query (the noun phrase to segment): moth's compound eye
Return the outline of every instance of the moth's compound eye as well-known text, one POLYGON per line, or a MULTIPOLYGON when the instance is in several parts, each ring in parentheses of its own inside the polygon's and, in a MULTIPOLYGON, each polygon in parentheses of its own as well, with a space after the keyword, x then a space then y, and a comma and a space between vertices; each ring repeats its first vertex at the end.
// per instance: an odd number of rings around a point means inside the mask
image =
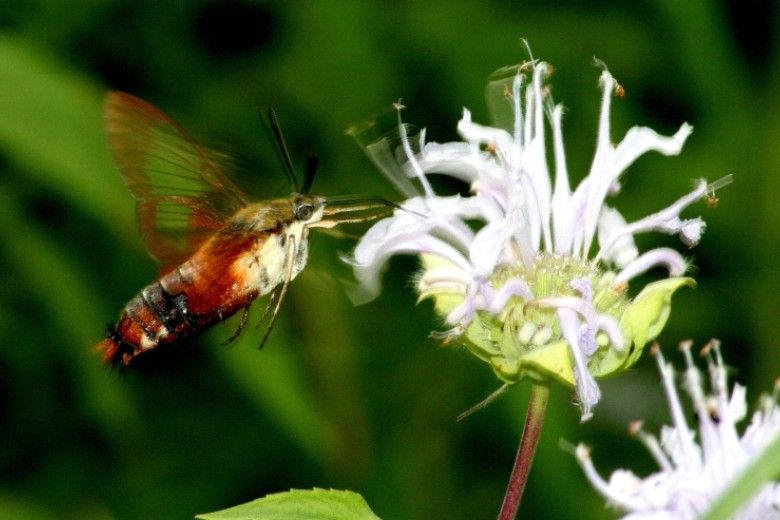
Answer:
POLYGON ((295 214, 297 219, 305 221, 310 219, 312 217, 314 210, 313 206, 309 204, 299 204, 295 209, 295 214))

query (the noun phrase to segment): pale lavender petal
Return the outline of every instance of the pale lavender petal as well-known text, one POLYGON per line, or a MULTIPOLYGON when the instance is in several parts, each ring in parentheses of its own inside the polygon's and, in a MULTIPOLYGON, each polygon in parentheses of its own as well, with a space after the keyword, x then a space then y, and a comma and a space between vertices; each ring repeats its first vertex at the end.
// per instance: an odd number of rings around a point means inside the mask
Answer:
POLYGON ((708 192, 709 188, 705 180, 698 181, 696 188, 686 195, 680 198, 667 208, 632 223, 626 225, 617 232, 613 233, 598 253, 596 258, 600 259, 604 252, 609 250, 614 242, 620 239, 623 235, 628 234, 634 235, 640 233, 650 231, 662 231, 668 233, 676 233, 681 231, 684 226, 683 222, 679 219, 679 215, 685 208, 704 197, 708 192))
POLYGON ((623 140, 617 147, 613 147, 610 141, 609 109, 614 80, 606 70, 602 73, 601 82, 603 90, 602 105, 597 148, 588 178, 591 182, 588 190, 587 209, 584 218, 585 227, 582 253, 587 254, 595 234, 599 213, 610 188, 624 170, 640 156, 649 151, 654 150, 666 155, 675 155, 679 153, 685 141, 692 131, 692 127, 684 123, 673 137, 664 137, 649 128, 637 127, 630 129, 623 140))
POLYGON ((534 98, 533 91, 530 87, 525 90, 525 116, 523 132, 522 146, 527 146, 531 141, 533 137, 534 106, 534 98))
POLYGON ((476 305, 475 296, 467 293, 463 302, 456 307, 449 313, 445 319, 446 322, 451 325, 458 325, 465 329, 471 321, 475 312, 478 310, 476 305))
POLYGON ((629 130, 621 143, 615 149, 613 161, 613 166, 615 178, 639 157, 650 151, 656 151, 667 156, 678 155, 693 130, 691 125, 684 123, 672 137, 665 137, 660 135, 652 129, 645 127, 634 127, 629 130))
POLYGON ((526 149, 523 155, 522 172, 531 180, 531 188, 534 196, 530 199, 535 203, 529 206, 529 212, 535 212, 535 220, 539 221, 546 251, 552 251, 552 242, 550 226, 551 188, 550 175, 548 170, 545 143, 545 127, 543 103, 542 79, 548 72, 548 65, 541 62, 534 70, 533 82, 534 104, 534 110, 533 114, 534 120, 533 139, 526 144, 526 149))
POLYGON ((581 417, 582 422, 589 420, 592 416, 592 409, 600 399, 600 390, 593 377, 587 369, 587 362, 581 348, 580 341, 581 334, 580 327, 580 322, 575 312, 565 308, 558 308, 557 313, 563 336, 569 345, 573 360, 576 384, 576 391, 582 412, 581 417))
POLYGON ((595 330, 586 323, 581 326, 580 343, 580 348, 586 360, 591 358, 598 348, 598 345, 595 338, 595 330))
POLYGON ((425 293, 434 290, 441 292, 465 292, 467 287, 471 283, 473 278, 470 273, 457 268, 456 266, 451 268, 440 268, 426 269, 420 276, 417 282, 418 292, 425 293))
MULTIPOLYGON (((450 143, 427 143, 419 160, 419 165, 425 172, 443 174, 460 180, 470 185, 480 178, 486 168, 489 167, 488 160, 484 153, 474 149, 469 143, 461 142, 454 142, 450 143)), ((406 175, 414 173, 410 169, 406 175)))
POLYGON ((552 198, 552 211, 554 242, 554 251, 560 254, 568 252, 571 244, 573 230, 570 216, 572 211, 571 204, 571 193, 562 134, 562 117, 563 107, 559 105, 554 108, 552 116, 553 145, 555 160, 555 186, 552 198))
MULTIPOLYGON (((602 73, 599 80, 602 90, 602 101, 600 114, 596 149, 589 173, 583 183, 587 180, 585 196, 585 209, 582 223, 579 229, 581 235, 575 239, 579 246, 577 249, 582 256, 586 256, 595 233, 599 215, 607 190, 613 179, 610 173, 610 167, 609 160, 614 150, 611 143, 609 111, 614 80, 606 69, 602 73)), ((581 185, 576 191, 580 190, 581 185)))
POLYGON ((575 452, 577 460, 582 468, 588 480, 595 489, 611 503, 625 510, 632 510, 644 508, 645 504, 630 497, 627 493, 617 491, 634 488, 642 481, 632 473, 628 471, 622 470, 617 471, 611 476, 609 484, 605 481, 596 470, 592 462, 589 451, 584 445, 580 444, 576 448, 575 452), (629 481, 621 486, 621 481, 629 481))
POLYGON ((521 144, 523 124, 522 101, 522 84, 524 76, 520 73, 519 69, 513 80, 511 100, 514 114, 513 125, 513 136, 515 145, 520 146, 521 144))
POLYGON ((703 233, 706 228, 706 223, 699 217, 684 220, 680 232, 680 237, 684 244, 690 248, 696 246, 700 240, 703 233))
POLYGON ((476 198, 480 203, 482 213, 487 221, 504 220, 507 215, 507 208, 509 204, 508 195, 505 183, 498 179, 482 179, 476 182, 472 185, 472 189, 476 192, 476 198))
POLYGON ((524 300, 530 300, 534 297, 532 291, 525 280, 518 278, 511 278, 497 291, 492 296, 492 301, 490 302, 489 309, 494 315, 502 311, 511 297, 518 296, 524 300))
POLYGON ((469 251, 469 258, 475 272, 481 276, 489 276, 497 265, 497 262, 506 244, 507 238, 507 230, 504 222, 492 222, 485 225, 482 229, 477 232, 475 237, 471 244, 469 251))
POLYGON ((610 340, 610 344, 616 351, 622 351, 625 346, 625 341, 618 322, 613 316, 603 313, 597 315, 596 320, 597 329, 605 332, 610 340))
POLYGON ((605 205, 602 210, 599 220, 598 231, 598 241, 601 248, 601 257, 604 261, 613 263, 619 268, 623 268, 638 257, 639 252, 631 234, 624 232, 627 224, 625 220, 618 210, 605 205), (606 244, 609 244, 609 249, 604 249, 606 244))
POLYGON ((587 303, 592 305, 592 287, 589 278, 580 277, 572 280, 569 285, 578 292, 580 293, 583 299, 587 303))
POLYGON ((368 297, 377 296, 381 291, 379 280, 381 270, 390 257, 399 254, 411 254, 430 253, 441 257, 451 262, 461 269, 469 271, 471 266, 463 254, 446 242, 429 235, 414 233, 408 234, 399 234, 371 242, 364 237, 356 249, 352 263, 354 272, 357 279, 366 290, 368 297))
POLYGON ((682 276, 687 269, 687 265, 683 257, 675 250, 668 248, 656 248, 645 253, 627 265, 615 278, 614 283, 617 284, 628 281, 646 272, 650 269, 657 266, 665 266, 668 270, 670 277, 682 276))
POLYGON ((708 192, 708 186, 705 179, 698 181, 695 189, 677 200, 672 204, 662 210, 628 225, 628 231, 634 234, 648 230, 663 229, 664 224, 671 221, 673 222, 675 218, 679 218, 680 213, 689 206, 704 197, 708 192))
POLYGON ((474 237, 474 233, 463 219, 484 219, 484 207, 477 204, 473 197, 463 198, 459 196, 439 197, 427 199, 420 197, 406 201, 403 206, 403 210, 396 210, 392 228, 381 232, 387 234, 398 232, 404 235, 413 232, 434 234, 452 241, 454 246, 466 251, 474 237))
POLYGON ((542 221, 540 217, 541 211, 539 205, 539 201, 536 196, 535 187, 530 177, 523 175, 520 179, 520 184, 522 192, 535 195, 533 196, 524 196, 524 208, 522 208, 522 213, 524 218, 528 236, 528 245, 535 251, 539 251, 543 228, 542 221))
POLYGON ((693 440, 694 436, 687 424, 683 410, 674 382, 674 371, 671 365, 666 363, 659 349, 656 353, 657 364, 661 373, 663 386, 666 393, 667 401, 672 415, 674 426, 674 430, 663 430, 662 443, 667 446, 667 452, 675 459, 675 463, 693 467, 701 467, 700 453, 693 440), (670 435, 670 431, 675 433, 670 435))
POLYGON ((470 111, 464 109, 462 117, 457 126, 458 131, 465 140, 474 145, 489 144, 497 148, 504 148, 509 149, 512 145, 512 137, 506 130, 489 127, 473 123, 470 111))
POLYGON ((576 257, 587 258, 587 251, 583 252, 585 237, 585 219, 587 215, 590 180, 586 177, 580 183, 572 196, 571 203, 571 212, 569 216, 570 226, 572 230, 571 242, 568 248, 562 248, 561 252, 565 254, 570 254, 576 257))
POLYGON ((452 325, 457 325, 465 329, 471 322, 476 311, 480 310, 484 310, 488 308, 487 302, 480 288, 483 285, 479 279, 475 277, 467 288, 464 297, 464 301, 446 316, 446 322, 452 325))
MULTIPOLYGON (((597 142, 597 148, 594 157, 594 164, 598 161, 603 160, 603 157, 611 152, 613 148, 611 141, 610 112, 611 99, 615 81, 611 74, 605 67, 600 76, 599 81, 602 91, 602 100, 599 119, 597 142)), ((593 168, 590 173, 593 174, 593 168)))

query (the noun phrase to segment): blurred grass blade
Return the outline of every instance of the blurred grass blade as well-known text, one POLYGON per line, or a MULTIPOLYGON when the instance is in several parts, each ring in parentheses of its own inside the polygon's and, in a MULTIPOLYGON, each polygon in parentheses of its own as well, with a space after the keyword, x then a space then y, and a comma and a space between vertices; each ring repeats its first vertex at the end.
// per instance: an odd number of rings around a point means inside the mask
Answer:
POLYGON ((119 236, 127 236, 127 232, 134 229, 130 199, 113 165, 104 136, 102 109, 102 89, 61 65, 28 42, 0 32, 0 68, 3 72, 0 84, 0 149, 8 158, 42 185, 100 221, 119 236), (124 206, 128 211, 117 212, 124 206))
MULTIPOLYGON (((236 346, 224 355, 216 356, 220 363, 224 363, 226 371, 230 373, 243 392, 257 404, 258 409, 267 414, 282 428, 313 458, 323 460, 329 423, 312 395, 312 385, 304 379, 304 373, 296 362, 296 357, 290 337, 280 325, 275 332, 275 338, 259 353, 257 349, 257 338, 250 334, 244 335, 236 346)), ((254 313, 261 309, 255 308, 254 313)))
MULTIPOLYGON (((74 373, 79 375, 74 381, 79 391, 79 399, 88 415, 95 417, 107 431, 118 433, 130 426, 135 413, 129 405, 130 401, 122 385, 110 383, 117 380, 100 362, 98 356, 90 351, 89 347, 102 336, 96 316, 102 315, 100 304, 96 295, 89 288, 89 276, 73 259, 67 252, 59 248, 53 240, 20 216, 22 212, 7 193, 0 191, 4 204, 0 206, 0 234, 3 238, 2 245, 4 252, 16 267, 14 275, 16 283, 23 287, 49 317, 64 339, 52 343, 68 349, 67 355, 74 373)), ((30 348, 52 348, 51 344, 39 344, 30 348)))
POLYGON ((60 517, 43 509, 39 504, 35 504, 30 501, 26 500, 7 492, 5 492, 0 495, 0 510, 4 518, 9 518, 29 520, 53 520, 60 517))

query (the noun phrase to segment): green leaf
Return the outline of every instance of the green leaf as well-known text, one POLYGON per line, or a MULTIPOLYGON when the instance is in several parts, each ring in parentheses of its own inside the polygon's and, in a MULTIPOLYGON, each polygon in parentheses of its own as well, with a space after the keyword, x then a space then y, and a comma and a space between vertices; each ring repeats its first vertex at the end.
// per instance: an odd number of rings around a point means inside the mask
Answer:
POLYGON ((380 518, 374 514, 365 501, 359 494, 349 491, 316 488, 312 490, 292 490, 288 492, 272 494, 260 499, 244 504, 220 511, 198 515, 195 519, 204 520, 269 520, 273 519, 296 520, 376 520, 380 518))
POLYGON ((739 478, 721 494, 719 499, 715 502, 703 518, 703 520, 715 520, 730 518, 754 496, 764 484, 780 477, 780 437, 777 437, 752 464, 745 468, 739 478))
MULTIPOLYGON (((696 281, 688 277, 674 277, 650 283, 636 296, 620 317, 620 326, 626 340, 626 347, 622 352, 612 348, 602 349, 602 353, 591 360, 589 370, 596 377, 604 377, 628 368, 638 360, 646 344, 656 338, 663 329, 671 312, 671 296, 682 286, 695 287, 696 281)), ((472 320, 465 333, 466 344, 474 354, 491 364, 498 377, 508 383, 514 383, 527 376, 543 379, 550 377, 566 385, 574 386, 575 378, 568 348, 565 342, 559 341, 521 353, 502 350, 502 332, 490 320, 472 320)), ((421 284, 419 288, 419 300, 433 298, 435 311, 444 317, 463 302, 464 294, 456 292, 433 291, 421 284)), ((421 262, 425 271, 429 272, 454 268, 451 262, 429 254, 421 254, 421 262)), ((514 327, 504 327, 504 333, 513 331, 514 327)), ((508 314, 504 319, 508 321, 513 318, 508 314)))
POLYGON ((530 352, 522 356, 519 360, 520 369, 522 375, 530 375, 536 379, 546 380, 548 377, 570 387, 574 387, 576 383, 573 365, 571 360, 570 349, 565 340, 560 340, 549 343, 530 352))
POLYGON ((641 355, 645 345, 657 337, 663 329, 671 312, 671 297, 680 288, 684 286, 695 287, 696 283, 694 279, 687 277, 674 277, 650 283, 644 287, 621 316, 620 327, 626 339, 627 359, 621 359, 616 363, 610 363, 608 359, 601 363, 601 370, 593 374, 599 377, 629 367, 635 363, 641 355))

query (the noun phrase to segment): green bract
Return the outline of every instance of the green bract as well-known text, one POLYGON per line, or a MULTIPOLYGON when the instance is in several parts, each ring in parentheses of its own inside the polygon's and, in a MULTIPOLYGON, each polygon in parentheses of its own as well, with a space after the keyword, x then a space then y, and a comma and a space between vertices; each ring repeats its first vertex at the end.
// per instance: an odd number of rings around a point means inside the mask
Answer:
MULTIPOLYGON (((628 298, 626 284, 612 284, 614 273, 600 271, 591 265, 560 257, 543 257, 529 270, 499 271, 490 281, 500 285, 501 279, 510 275, 522 277, 534 291, 538 298, 575 295, 569 284, 575 278, 584 276, 589 279, 594 290, 593 301, 597 312, 610 314, 618 321, 625 343, 622 350, 610 344, 609 339, 602 331, 597 336, 598 348, 588 363, 588 370, 595 377, 604 377, 618 373, 628 368, 638 360, 646 344, 657 337, 665 325, 671 310, 671 296, 682 286, 695 287, 695 281, 688 277, 674 277, 650 283, 633 299, 628 298)), ((553 379, 571 387, 575 387, 575 376, 570 347, 562 336, 554 309, 535 305, 536 300, 526 301, 514 296, 499 314, 493 315, 485 311, 479 311, 461 337, 466 347, 479 358, 490 364, 497 376, 506 383, 515 383, 526 377, 541 380, 553 379)), ((421 287, 419 299, 432 299, 436 313, 444 317, 464 301, 465 295, 457 291, 435 291, 421 287)), ((424 272, 448 268, 448 261, 436 256, 425 254, 421 256, 424 272)))

